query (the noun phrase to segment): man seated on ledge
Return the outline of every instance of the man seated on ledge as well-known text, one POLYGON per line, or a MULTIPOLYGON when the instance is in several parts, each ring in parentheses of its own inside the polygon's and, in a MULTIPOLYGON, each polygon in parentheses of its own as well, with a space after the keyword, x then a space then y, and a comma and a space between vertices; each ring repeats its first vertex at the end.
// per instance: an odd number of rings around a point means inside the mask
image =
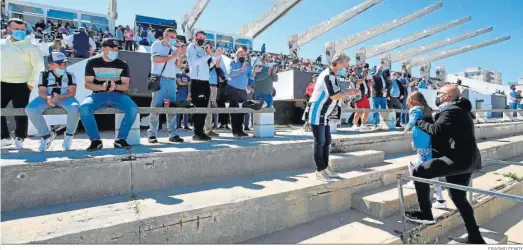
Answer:
POLYGON ((94 116, 94 112, 109 106, 116 108, 124 112, 124 116, 116 139, 114 143, 114 148, 121 148, 130 149, 131 147, 126 140, 137 115, 138 107, 129 96, 123 93, 128 90, 130 81, 128 64, 124 61, 118 58, 118 42, 110 37, 102 42, 102 56, 90 59, 87 63, 85 71, 85 88, 94 91, 91 95, 86 98, 80 106, 80 114, 82 122, 92 144, 86 149, 89 151, 102 150, 103 146, 94 116))
POLYGON ((75 97, 76 93, 76 81, 74 75, 66 70, 66 63, 68 62, 65 55, 60 52, 52 52, 48 59, 49 65, 49 69, 40 73, 40 77, 38 83, 38 97, 29 103, 25 110, 28 117, 31 122, 35 127, 41 137, 39 151, 44 151, 49 148, 52 142, 56 138, 56 133, 50 131, 43 116, 43 112, 48 108, 57 106, 67 110, 67 127, 64 139, 63 146, 64 150, 69 150, 71 146, 72 140, 77 128, 79 117, 79 103, 75 97))
MULTIPOLYGON (((415 123, 423 131, 431 136, 433 159, 425 162, 413 171, 413 176, 428 179, 439 177, 445 177, 448 183, 465 186, 470 186, 473 171, 481 169, 481 155, 475 139, 474 123, 470 112, 472 107, 470 100, 460 97, 458 86, 453 84, 445 86, 438 91, 436 102, 440 112, 435 117, 435 122, 431 123, 424 120, 419 120, 415 123)), ((474 211, 466 196, 466 192, 450 188, 449 193, 450 197, 464 220, 468 235, 468 243, 477 244, 485 244, 474 216, 474 211)), ((421 211, 406 212, 407 219, 422 224, 435 224, 431 208, 430 195, 430 185, 425 183, 414 182, 421 211)))

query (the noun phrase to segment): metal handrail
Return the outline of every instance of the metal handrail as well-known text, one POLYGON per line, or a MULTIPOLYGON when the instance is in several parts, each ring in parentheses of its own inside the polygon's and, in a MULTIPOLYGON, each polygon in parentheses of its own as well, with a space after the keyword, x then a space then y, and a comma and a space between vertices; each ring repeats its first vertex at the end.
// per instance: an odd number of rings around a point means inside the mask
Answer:
POLYGON ((523 202, 523 196, 519 196, 493 191, 475 188, 470 187, 466 186, 453 184, 445 182, 436 181, 431 179, 426 179, 417 177, 409 176, 402 174, 397 174, 397 184, 400 202, 400 213, 402 216, 403 231, 402 234, 402 241, 404 244, 408 244, 407 233, 407 229, 405 213, 404 200, 403 191, 402 180, 410 180, 423 183, 435 185, 439 185, 443 187, 451 188, 469 192, 472 193, 477 193, 486 195, 491 196, 505 198, 515 200, 519 202, 523 202))

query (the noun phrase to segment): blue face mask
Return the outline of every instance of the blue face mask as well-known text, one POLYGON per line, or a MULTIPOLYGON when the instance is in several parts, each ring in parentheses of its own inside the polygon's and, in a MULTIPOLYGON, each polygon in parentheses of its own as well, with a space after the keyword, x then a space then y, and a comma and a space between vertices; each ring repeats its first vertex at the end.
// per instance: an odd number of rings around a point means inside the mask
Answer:
POLYGON ((118 58, 118 52, 116 51, 109 51, 107 55, 107 58, 112 61, 118 58))
POLYGON ((170 46, 174 46, 176 43, 177 42, 176 39, 169 38, 169 44, 170 46))
POLYGON ((66 72, 66 69, 55 69, 55 73, 61 76, 62 74, 63 76, 66 72))
POLYGON ((11 36, 18 41, 25 40, 25 39, 27 35, 26 31, 24 30, 13 30, 11 36))
POLYGON ((339 76, 344 76, 347 71, 347 69, 345 68, 343 68, 339 70, 337 74, 339 76))

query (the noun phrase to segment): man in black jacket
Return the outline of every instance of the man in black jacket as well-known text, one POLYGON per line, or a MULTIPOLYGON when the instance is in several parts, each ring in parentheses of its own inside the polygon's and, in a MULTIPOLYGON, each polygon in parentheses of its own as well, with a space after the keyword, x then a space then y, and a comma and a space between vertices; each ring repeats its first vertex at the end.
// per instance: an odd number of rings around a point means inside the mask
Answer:
MULTIPOLYGON (((460 97, 460 91, 456 85, 447 85, 438 92, 436 103, 441 111, 436 115, 434 124, 423 120, 416 121, 416 125, 431 136, 432 150, 434 158, 424 163, 414 170, 413 176, 428 179, 439 177, 445 177, 448 183, 465 186, 470 186, 472 172, 481 168, 481 156, 475 138, 474 123, 470 113, 472 106, 469 100, 460 97)), ((475 219, 473 209, 466 197, 466 192, 454 189, 449 189, 450 196, 464 220, 468 235, 468 242, 475 244, 485 244, 475 219)), ((431 208, 430 197, 430 185, 423 183, 415 182, 415 186, 421 211, 406 212, 407 219, 424 224, 435 224, 431 208)))
MULTIPOLYGON (((371 93, 372 97, 372 109, 387 109, 387 102, 386 98, 390 95, 391 83, 390 69, 386 69, 382 71, 384 72, 379 71, 376 74, 372 76, 372 89, 371 93)), ((373 115, 373 129, 376 129, 379 122, 379 113, 375 112, 373 115)))

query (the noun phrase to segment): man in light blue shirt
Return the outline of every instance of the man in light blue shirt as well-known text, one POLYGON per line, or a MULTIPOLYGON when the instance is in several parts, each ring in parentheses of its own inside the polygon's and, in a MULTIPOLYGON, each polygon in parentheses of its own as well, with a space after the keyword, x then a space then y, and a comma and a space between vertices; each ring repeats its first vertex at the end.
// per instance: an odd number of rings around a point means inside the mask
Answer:
MULTIPOLYGON (((227 88, 227 93, 230 105, 228 107, 239 107, 239 103, 244 103, 247 99, 247 90, 251 76, 251 68, 250 64, 246 60, 246 53, 243 48, 239 48, 236 53, 235 60, 231 62, 230 67, 230 74, 229 72, 230 79, 227 88)), ((244 120, 245 114, 231 114, 232 131, 235 138, 239 138, 248 136, 243 130, 242 124, 244 120)), ((257 72, 261 70, 261 68, 257 68, 257 72)))
POLYGON ((149 44, 149 46, 152 46, 153 42, 156 40, 154 36, 155 32, 152 28, 153 27, 149 27, 147 35, 147 40, 149 44))
MULTIPOLYGON (((389 108, 397 109, 401 109, 402 104, 404 97, 404 89, 402 83, 398 80, 399 75, 396 71, 394 74, 393 72, 393 78, 391 82, 390 98, 388 98, 390 103, 389 104, 389 108)), ((401 117, 399 112, 396 112, 396 127, 400 127, 400 125, 401 117)))
POLYGON ((120 49, 124 48, 123 47, 124 36, 123 32, 123 28, 120 24, 116 30, 116 39, 118 42, 120 49))

